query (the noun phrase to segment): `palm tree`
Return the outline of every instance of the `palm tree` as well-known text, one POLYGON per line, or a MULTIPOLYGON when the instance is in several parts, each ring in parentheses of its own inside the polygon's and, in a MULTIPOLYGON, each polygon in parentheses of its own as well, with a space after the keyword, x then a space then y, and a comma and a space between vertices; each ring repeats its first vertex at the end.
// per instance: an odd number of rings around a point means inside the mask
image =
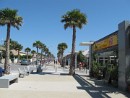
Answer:
POLYGON ((36 47, 37 49, 37 53, 36 57, 37 61, 36 59, 36 66, 38 62, 38 49, 40 48, 41 42, 39 41, 37 41, 33 43, 33 47, 36 47))
POLYGON ((28 59, 28 52, 32 51, 31 50, 28 46, 25 50, 26 53, 27 51, 27 61, 28 59))
POLYGON ((36 51, 34 50, 31 51, 32 56, 33 60, 32 58, 32 62, 34 62, 34 54, 36 54, 36 51))
POLYGON ((10 50, 16 49, 14 48, 17 46, 18 42, 11 39, 10 40, 10 50))
POLYGON ((65 49, 69 48, 68 47, 66 43, 59 43, 57 48, 58 50, 61 54, 61 58, 60 62, 63 67, 63 56, 65 49))
POLYGON ((48 60, 47 61, 49 62, 51 57, 51 53, 50 50, 47 54, 48 60))
POLYGON ((14 61, 14 55, 12 51, 15 50, 17 51, 16 47, 18 44, 18 42, 11 39, 10 40, 10 49, 11 53, 10 51, 10 57, 12 60, 13 63, 14 61))
POLYGON ((47 55, 49 51, 50 50, 46 47, 44 50, 46 58, 46 60, 47 58, 48 60, 47 55))
POLYGON ((42 62, 43 52, 46 47, 45 44, 41 43, 40 47, 41 51, 41 60, 40 65, 42 65, 42 62))
POLYGON ((18 43, 15 48, 18 52, 18 59, 17 63, 19 63, 20 55, 20 53, 19 53, 23 48, 23 46, 22 45, 18 43))
POLYGON ((33 55, 37 52, 34 50, 31 51, 32 56, 35 56, 33 55))
POLYGON ((61 51, 58 51, 57 55, 58 61, 59 63, 60 61, 61 55, 61 51))
POLYGON ((11 26, 17 28, 19 31, 19 26, 21 26, 23 18, 22 20, 22 17, 18 16, 17 13, 19 11, 11 9, 7 8, 6 8, 2 10, 0 10, 0 24, 1 26, 5 26, 6 24, 7 28, 6 43, 6 54, 4 67, 5 71, 5 73, 10 73, 8 69, 9 60, 10 54, 10 30, 11 26))
POLYGON ((42 47, 42 51, 45 55, 46 51, 48 51, 47 48, 47 47, 44 43, 44 46, 42 47))
POLYGON ((69 27, 73 29, 72 42, 71 58, 71 63, 69 73, 70 75, 74 75, 75 73, 75 48, 76 44, 75 46, 76 42, 76 27, 80 29, 82 29, 83 25, 85 25, 87 22, 86 15, 85 14, 80 12, 81 11, 77 9, 73 9, 75 10, 69 11, 64 15, 63 14, 61 22, 64 23, 64 29, 67 29, 69 27))

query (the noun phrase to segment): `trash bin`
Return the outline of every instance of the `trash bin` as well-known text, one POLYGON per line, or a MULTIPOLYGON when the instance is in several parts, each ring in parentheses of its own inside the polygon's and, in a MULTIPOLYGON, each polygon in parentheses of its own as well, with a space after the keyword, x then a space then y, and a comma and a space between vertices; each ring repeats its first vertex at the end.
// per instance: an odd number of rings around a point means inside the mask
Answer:
POLYGON ((41 73, 42 71, 42 69, 40 65, 37 67, 37 73, 41 73))

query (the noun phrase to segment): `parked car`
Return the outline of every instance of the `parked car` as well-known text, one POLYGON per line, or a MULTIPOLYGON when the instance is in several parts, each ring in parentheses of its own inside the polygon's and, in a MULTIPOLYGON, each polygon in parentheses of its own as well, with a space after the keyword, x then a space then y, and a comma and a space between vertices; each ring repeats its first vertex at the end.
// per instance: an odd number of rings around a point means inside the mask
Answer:
POLYGON ((27 60, 21 60, 21 65, 29 65, 31 63, 27 60))

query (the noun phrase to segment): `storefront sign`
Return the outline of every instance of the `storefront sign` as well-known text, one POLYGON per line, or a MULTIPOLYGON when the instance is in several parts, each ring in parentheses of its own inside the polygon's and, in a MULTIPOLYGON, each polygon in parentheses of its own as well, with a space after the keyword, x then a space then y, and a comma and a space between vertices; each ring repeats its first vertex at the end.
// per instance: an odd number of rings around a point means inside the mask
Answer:
POLYGON ((103 41, 96 42, 93 46, 93 51, 95 51, 107 48, 117 45, 117 35, 112 35, 108 37, 107 38, 102 40, 103 41))

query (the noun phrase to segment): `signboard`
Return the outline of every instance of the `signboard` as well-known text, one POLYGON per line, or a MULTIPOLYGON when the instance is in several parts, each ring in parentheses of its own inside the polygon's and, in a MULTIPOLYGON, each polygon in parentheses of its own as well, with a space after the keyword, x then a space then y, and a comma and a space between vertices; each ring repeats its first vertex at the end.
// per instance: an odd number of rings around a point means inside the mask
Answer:
POLYGON ((93 48, 92 46, 93 51, 95 51, 107 48, 117 45, 117 35, 112 35, 98 42, 94 43, 93 48))

